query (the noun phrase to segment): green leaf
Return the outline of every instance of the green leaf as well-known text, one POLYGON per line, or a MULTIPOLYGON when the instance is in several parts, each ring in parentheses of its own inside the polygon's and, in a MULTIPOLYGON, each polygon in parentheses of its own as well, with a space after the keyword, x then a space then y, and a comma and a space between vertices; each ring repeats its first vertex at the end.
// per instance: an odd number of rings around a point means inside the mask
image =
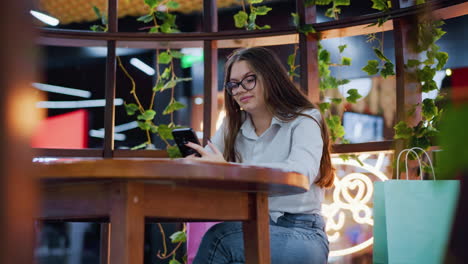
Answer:
POLYGON ((340 117, 336 115, 332 115, 332 116, 326 119, 327 125, 329 126, 330 130, 330 135, 332 139, 333 142, 337 140, 336 139, 343 137, 345 133, 344 128, 341 124, 341 119, 340 117))
POLYGON ((238 28, 244 28, 247 23, 248 16, 246 12, 242 11, 239 11, 238 13, 234 15, 235 25, 238 28))
POLYGON ((156 7, 159 3, 159 1, 157 0, 144 0, 145 4, 146 4, 152 9, 156 7))
POLYGON ((335 11, 334 13, 335 9, 332 7, 330 8, 328 8, 325 13, 325 16, 333 18, 335 17, 335 11))
POLYGON ((153 16, 152 14, 146 14, 148 15, 141 16, 137 18, 137 21, 141 21, 145 23, 147 23, 152 22, 154 17, 153 16))
POLYGON ((143 143, 139 145, 132 147, 131 150, 143 149, 144 148, 148 145, 148 142, 144 142, 146 143, 143 143))
POLYGON ((152 90, 155 92, 162 91, 164 87, 164 83, 162 82, 158 82, 153 88, 152 90))
POLYGON ((400 121, 397 125, 394 126, 395 132, 394 140, 395 139, 409 139, 412 135, 413 130, 409 127, 408 126, 404 121, 400 121))
POLYGON ((449 58, 448 53, 444 52, 437 52, 435 56, 438 61, 438 63, 436 67, 437 70, 442 70, 442 69, 445 65, 449 58))
POLYGON ((346 45, 342 45, 338 46, 339 50, 340 54, 341 53, 346 49, 347 45, 345 44, 346 45))
POLYGON ((155 14, 155 16, 159 19, 165 21, 168 19, 168 15, 170 14, 162 11, 157 11, 153 13, 155 14))
POLYGON ((269 29, 272 27, 269 25, 266 25, 262 26, 256 26, 256 29, 262 30, 265 29, 269 29))
POLYGON ((153 120, 155 116, 156 112, 153 110, 147 110, 142 114, 138 115, 137 118, 139 120, 144 120, 146 121, 153 120))
POLYGON ((175 50, 171 50, 171 54, 173 58, 177 58, 178 59, 182 58, 185 54, 179 51, 175 50))
POLYGON ((161 64, 169 64, 172 60, 172 56, 167 52, 161 52, 158 57, 158 63, 161 64))
POLYGON ((171 25, 170 24, 165 22, 166 23, 161 24, 160 29, 162 33, 171 33, 172 31, 171 25))
POLYGON ((158 129, 159 127, 155 125, 152 123, 151 122, 150 127, 151 133, 157 133, 158 131, 158 129))
POLYGON ((350 4, 350 0, 334 0, 334 5, 337 6, 349 6, 350 4))
POLYGON ((175 87, 177 85, 177 81, 175 80, 171 80, 166 83, 164 85, 162 89, 163 90, 164 90, 175 87))
POLYGON ((154 26, 150 28, 149 33, 158 33, 159 31, 159 26, 154 26))
POLYGON ((369 74, 367 75, 373 75, 377 74, 379 70, 378 68, 379 62, 376 60, 369 60, 367 65, 361 69, 369 74))
POLYGON ((342 57, 342 61, 341 64, 343 65, 350 66, 351 64, 351 58, 347 57, 342 57))
POLYGON ((91 30, 94 32, 105 32, 106 30, 106 28, 100 25, 93 25, 90 27, 90 31, 91 30))
POLYGON ((293 66, 295 65, 295 61, 296 55, 294 52, 292 55, 291 53, 288 57, 287 63, 289 66, 293 66))
POLYGON ((430 81, 425 81, 425 82, 422 86, 421 88, 422 92, 431 92, 429 91, 437 90, 438 88, 436 82, 433 80, 428 80, 430 81))
POLYGON ((178 158, 182 157, 182 156, 179 149, 177 145, 170 145, 172 146, 168 146, 166 149, 167 152, 169 157, 173 159, 174 158, 178 158))
POLYGON ((167 79, 170 78, 171 72, 171 67, 166 67, 161 75, 162 80, 163 79, 167 79))
POLYGON ((332 97, 331 102, 335 104, 340 104, 342 102, 342 98, 333 98, 332 97))
POLYGON ((338 86, 341 85, 347 84, 351 81, 348 79, 340 79, 342 80, 338 80, 337 83, 338 86))
POLYGON ((151 127, 150 123, 141 121, 137 121, 138 125, 139 128, 146 131, 151 129, 151 127))
POLYGON ((165 124, 160 124, 158 128, 158 133, 161 138, 167 140, 173 140, 172 131, 172 130, 169 126, 165 124))
POLYGON ((312 25, 310 24, 305 24, 300 27, 298 31, 301 33, 306 34, 306 35, 310 33, 316 33, 316 31, 312 25))
POLYGON ((407 62, 407 66, 411 68, 411 67, 415 67, 420 65, 422 63, 418 60, 413 59, 409 59, 407 62))
POLYGON ((422 105, 422 113, 423 117, 427 120, 431 120, 432 118, 438 114, 438 109, 433 99, 427 98, 423 100, 422 105))
POLYGON ((139 107, 135 104, 134 103, 126 104, 124 102, 124 106, 127 113, 127 115, 134 115, 137 110, 138 112, 139 107))
POLYGON ((323 113, 330 108, 330 103, 326 102, 322 102, 324 103, 320 103, 319 106, 321 112, 323 113))
POLYGON ((170 260, 169 264, 182 264, 174 258, 170 260))
POLYGON ((375 48, 373 49, 375 54, 376 54, 378 58, 384 61, 389 62, 391 61, 383 54, 383 52, 379 49, 375 48))
POLYGON ((95 14, 96 14, 97 18, 101 19, 102 16, 100 12, 99 8, 93 5, 93 7, 92 7, 95 14))
POLYGON ((266 15, 270 10, 271 12, 272 8, 265 6, 257 6, 259 7, 255 7, 255 9, 254 9, 256 14, 259 15, 266 15))
POLYGON ((384 65, 383 69, 382 67, 380 74, 381 72, 382 77, 386 78, 386 77, 391 75, 395 75, 394 68, 394 67, 393 63, 389 62, 386 62, 384 65))
POLYGON ((170 236, 170 238, 172 243, 186 242, 187 238, 186 237, 186 233, 182 231, 178 231, 174 233, 170 236))
POLYGON ((357 89, 349 89, 347 92, 348 96, 346 98, 347 101, 351 103, 356 103, 357 100, 363 96, 359 94, 357 89))
POLYGON ((254 4, 262 3, 264 1, 262 0, 249 0, 249 3, 254 4))
POLYGON ((325 49, 324 49, 320 51, 319 56, 319 60, 320 60, 326 63, 330 63, 330 53, 325 49))
POLYGON ((372 8, 380 11, 385 11, 389 9, 387 5, 385 0, 370 0, 374 3, 373 4, 372 8))
POLYGON ((432 80, 434 78, 436 71, 435 69, 430 67, 431 66, 426 66, 421 69, 418 69, 417 72, 417 76, 419 81, 422 82, 426 82, 432 80))
POLYGON ((314 1, 316 5, 328 5, 334 0, 316 0, 314 1))
POLYGON ((180 7, 179 3, 178 3, 174 1, 170 1, 166 4, 167 8, 176 9, 180 7))
POLYGON ((293 17, 293 22, 294 26, 299 27, 299 19, 300 21, 299 16, 297 13, 291 13, 292 19, 293 17))
POLYGON ((163 112, 163 115, 166 115, 171 113, 175 111, 186 107, 185 105, 181 103, 174 100, 172 100, 170 104, 167 106, 163 112))

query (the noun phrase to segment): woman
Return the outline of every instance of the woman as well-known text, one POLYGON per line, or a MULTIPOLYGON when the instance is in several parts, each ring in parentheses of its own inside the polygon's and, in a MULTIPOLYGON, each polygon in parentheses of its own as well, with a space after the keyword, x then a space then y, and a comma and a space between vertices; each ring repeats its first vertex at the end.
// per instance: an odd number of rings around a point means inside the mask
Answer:
MULTIPOLYGON (((200 160, 223 162, 236 162, 253 165, 284 169, 306 175, 312 183, 308 192, 301 194, 269 198, 271 251, 271 259, 273 264, 327 263, 329 249, 323 219, 320 213, 325 188, 332 186, 334 175, 330 157, 330 143, 326 125, 317 108, 290 80, 285 69, 275 54, 265 48, 255 47, 235 51, 228 60, 225 66, 225 97, 226 117, 223 124, 209 143, 207 149, 192 143, 186 144, 201 154, 200 160)), ((213 226, 204 236, 193 264, 245 263, 241 222, 225 222, 213 226)), ((188 158, 198 158, 193 155, 188 158)))

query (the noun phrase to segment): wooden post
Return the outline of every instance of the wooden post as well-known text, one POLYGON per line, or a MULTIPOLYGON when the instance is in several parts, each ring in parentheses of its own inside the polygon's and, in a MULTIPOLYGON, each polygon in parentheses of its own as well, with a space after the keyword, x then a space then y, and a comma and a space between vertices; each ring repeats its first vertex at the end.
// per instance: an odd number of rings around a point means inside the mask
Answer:
MULTIPOLYGON (((203 145, 207 144, 207 140, 213 135, 216 129, 216 118, 218 114, 217 99, 218 91, 217 87, 218 79, 217 77, 218 73, 217 69, 218 57, 217 40, 204 40, 204 93, 203 116, 203 145)), ((218 32, 218 21, 216 0, 203 0, 203 28, 204 32, 218 32)))
MULTIPOLYGON (((299 33, 299 38, 300 68, 300 86, 307 94, 309 99, 314 103, 319 103, 320 97, 318 63, 318 40, 315 35, 310 34, 306 35, 299 33)), ((305 7, 305 0, 297 0, 296 5, 297 13, 300 19, 299 22, 300 25, 308 24, 312 24, 316 22, 316 10, 315 5, 307 7, 305 7)))
POLYGON ((30 147, 30 136, 41 118, 41 111, 34 106, 39 99, 38 91, 33 89, 31 85, 35 78, 37 50, 33 47, 33 31, 32 16, 28 13, 32 8, 30 1, 3 1, 0 13, 0 32, 3 37, 0 43, 0 101, 0 147, 0 263, 28 264, 33 263, 33 252, 35 243, 34 228, 34 218, 36 214, 38 198, 35 173, 32 169, 32 151, 30 147))
MULTIPOLYGON (((104 149, 103 154, 104 158, 112 158, 114 149, 114 133, 115 111, 115 105, 114 101, 116 92, 116 44, 116 40, 109 40, 107 43, 106 77, 105 96, 105 109, 104 126, 105 130, 104 143, 104 149)), ((118 6, 117 0, 108 0, 108 32, 114 33, 118 31, 117 4, 118 6)))
MULTIPOLYGON (((422 99, 421 88, 420 84, 415 80, 409 77, 411 73, 404 66, 408 59, 418 59, 418 54, 411 50, 410 36, 410 32, 414 32, 413 27, 418 27, 411 17, 401 17, 393 20, 394 33, 396 85, 396 123, 402 121, 406 122, 409 126, 415 126, 421 119, 421 115, 420 108, 416 110, 412 116, 408 115, 414 105, 420 103, 422 99)), ((400 151, 404 149, 406 144, 404 140, 395 140, 395 158, 400 151)), ((400 0, 393 0, 392 4, 394 8, 400 8, 400 0)))

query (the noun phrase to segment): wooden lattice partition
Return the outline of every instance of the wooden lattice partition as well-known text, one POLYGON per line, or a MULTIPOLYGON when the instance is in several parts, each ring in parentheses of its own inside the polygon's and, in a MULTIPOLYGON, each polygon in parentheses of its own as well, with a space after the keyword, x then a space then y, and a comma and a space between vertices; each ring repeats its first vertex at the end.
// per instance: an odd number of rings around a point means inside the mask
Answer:
MULTIPOLYGON (((203 4, 203 32, 170 34, 157 34, 117 32, 117 0, 108 0, 109 31, 105 33, 100 32, 46 29, 40 29, 38 44, 64 46, 108 46, 106 76, 106 86, 105 131, 104 146, 103 150, 89 149, 82 150, 44 149, 37 150, 39 155, 52 156, 127 157, 163 157, 167 154, 160 151, 142 150, 137 151, 115 150, 113 142, 115 109, 114 105, 116 69, 116 47, 157 49, 171 47, 175 48, 188 47, 203 47, 205 56, 204 65, 204 91, 205 99, 203 120, 204 126, 204 142, 214 133, 217 111, 217 59, 218 49, 252 45, 263 46, 299 43, 300 51, 301 87, 306 90, 310 99, 315 102, 319 100, 317 51, 318 41, 316 35, 298 34, 295 27, 286 27, 255 31, 236 30, 218 32, 216 0, 205 0, 203 4)), ((406 105, 420 102, 420 97, 412 95, 420 93, 416 85, 408 80, 404 67, 404 62, 413 56, 407 47, 408 43, 407 32, 416 25, 409 23, 411 17, 428 11, 433 13, 433 17, 444 20, 468 14, 468 2, 460 0, 435 0, 416 6, 411 1, 393 0, 391 12, 365 15, 316 24, 316 7, 304 7, 304 0, 297 0, 296 4, 301 24, 312 24, 324 39, 362 35, 390 30, 394 30, 394 39, 396 70, 397 122, 405 119, 406 105), (386 16, 390 18, 382 27, 367 26, 386 16)), ((358 152, 397 149, 403 147, 392 141, 382 141, 356 144, 334 145, 334 153, 358 152)), ((416 116, 413 122, 421 119, 416 116)))

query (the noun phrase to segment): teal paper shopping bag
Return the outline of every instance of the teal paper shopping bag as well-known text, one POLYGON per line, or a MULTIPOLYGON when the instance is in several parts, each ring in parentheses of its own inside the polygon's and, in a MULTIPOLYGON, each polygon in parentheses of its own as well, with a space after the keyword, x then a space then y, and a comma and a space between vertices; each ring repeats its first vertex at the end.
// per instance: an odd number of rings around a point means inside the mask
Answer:
POLYGON ((381 264, 388 263, 387 236, 386 227, 385 210, 384 187, 383 182, 374 182, 374 207, 373 211, 374 223, 373 233, 374 237, 373 256, 373 262, 377 264, 381 264))
POLYGON ((441 263, 445 252, 458 196, 459 190, 459 181, 451 180, 391 180, 375 183, 374 204, 374 263, 403 263, 422 264, 441 263))

